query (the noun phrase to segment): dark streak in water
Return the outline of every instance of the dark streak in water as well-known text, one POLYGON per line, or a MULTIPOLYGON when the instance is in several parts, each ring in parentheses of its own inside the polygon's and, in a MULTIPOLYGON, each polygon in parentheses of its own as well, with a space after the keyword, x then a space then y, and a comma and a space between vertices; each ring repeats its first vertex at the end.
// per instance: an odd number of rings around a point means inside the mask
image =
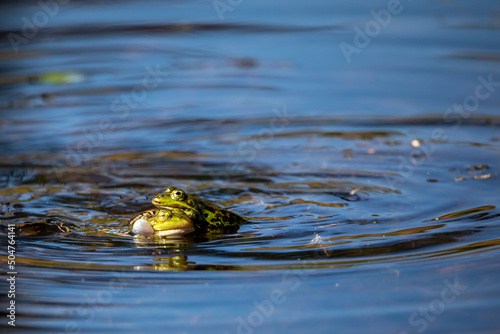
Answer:
MULTIPOLYGON (((57 28, 50 28, 40 29, 40 36, 46 38, 60 36, 84 37, 91 36, 97 36, 129 34, 186 34, 208 32, 252 33, 292 33, 337 30, 341 27, 336 25, 322 26, 296 26, 255 24, 221 23, 173 23, 171 24, 116 25, 103 27, 99 27, 87 25, 75 26, 67 26, 63 29, 57 28)), ((8 33, 16 33, 22 37, 23 31, 0 31, 0 38, 7 39, 8 33)))

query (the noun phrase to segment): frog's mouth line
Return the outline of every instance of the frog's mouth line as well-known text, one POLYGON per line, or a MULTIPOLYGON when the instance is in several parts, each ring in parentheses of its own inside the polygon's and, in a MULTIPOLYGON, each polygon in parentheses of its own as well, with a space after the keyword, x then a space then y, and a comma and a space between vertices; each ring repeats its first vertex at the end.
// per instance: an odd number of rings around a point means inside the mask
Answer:
POLYGON ((174 210, 180 210, 184 212, 187 216, 192 218, 193 215, 198 216, 200 215, 200 212, 197 210, 190 207, 186 207, 181 205, 172 205, 168 206, 160 205, 155 205, 158 209, 162 209, 171 211, 174 210))
POLYGON ((172 210, 175 209, 179 209, 183 210, 190 209, 192 208, 181 206, 183 205, 172 205, 168 206, 155 204, 156 207, 160 209, 172 210))
POLYGON ((184 207, 180 206, 167 206, 155 204, 156 207, 160 209, 172 210, 173 209, 181 209, 184 207))
POLYGON ((182 235, 187 234, 195 231, 194 227, 187 227, 185 228, 176 229, 166 230, 161 230, 155 231, 155 234, 159 236, 163 236, 182 235))

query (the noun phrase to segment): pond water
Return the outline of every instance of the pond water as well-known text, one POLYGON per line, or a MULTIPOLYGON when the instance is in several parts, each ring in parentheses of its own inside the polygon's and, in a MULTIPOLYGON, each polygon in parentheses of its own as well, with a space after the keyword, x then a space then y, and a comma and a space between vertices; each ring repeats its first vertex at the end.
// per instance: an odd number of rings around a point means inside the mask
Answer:
POLYGON ((493 1, 225 1, 143 1, 103 2, 61 1, 1 3, 0 139, 2 312, 15 300, 15 329, 4 315, 0 328, 19 333, 157 333, 424 333, 499 333, 500 185, 500 5, 493 1), (173 184, 249 218, 237 233, 136 241, 123 226, 133 216, 152 207, 151 198, 173 184), (39 221, 71 227, 30 236, 15 230, 15 267, 9 270, 8 225, 39 221), (15 297, 7 297, 10 284, 15 276, 15 297))

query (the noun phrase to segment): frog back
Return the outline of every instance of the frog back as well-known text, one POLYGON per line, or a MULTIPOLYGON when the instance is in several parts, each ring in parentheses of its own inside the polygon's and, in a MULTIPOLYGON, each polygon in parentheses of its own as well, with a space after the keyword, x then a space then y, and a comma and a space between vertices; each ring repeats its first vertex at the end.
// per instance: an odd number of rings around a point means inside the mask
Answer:
POLYGON ((200 198, 196 197, 196 200, 199 205, 199 209, 204 221, 208 224, 208 228, 211 230, 223 230, 236 228, 247 221, 244 218, 235 213, 220 207, 210 202, 204 200, 200 198))

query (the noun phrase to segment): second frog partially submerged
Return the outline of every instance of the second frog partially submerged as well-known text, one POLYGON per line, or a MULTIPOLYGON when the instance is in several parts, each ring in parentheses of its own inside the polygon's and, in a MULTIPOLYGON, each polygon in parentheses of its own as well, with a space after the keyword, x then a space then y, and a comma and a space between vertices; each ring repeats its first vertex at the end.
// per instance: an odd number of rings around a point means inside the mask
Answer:
POLYGON ((147 211, 133 218, 129 222, 133 233, 143 235, 155 234, 160 236, 177 235, 184 235, 192 232, 199 233, 232 233, 236 232, 239 226, 247 221, 244 218, 232 212, 222 208, 208 201, 193 195, 186 194, 183 190, 175 187, 169 187, 165 192, 157 195, 153 198, 152 203, 158 208, 156 209, 147 211))

